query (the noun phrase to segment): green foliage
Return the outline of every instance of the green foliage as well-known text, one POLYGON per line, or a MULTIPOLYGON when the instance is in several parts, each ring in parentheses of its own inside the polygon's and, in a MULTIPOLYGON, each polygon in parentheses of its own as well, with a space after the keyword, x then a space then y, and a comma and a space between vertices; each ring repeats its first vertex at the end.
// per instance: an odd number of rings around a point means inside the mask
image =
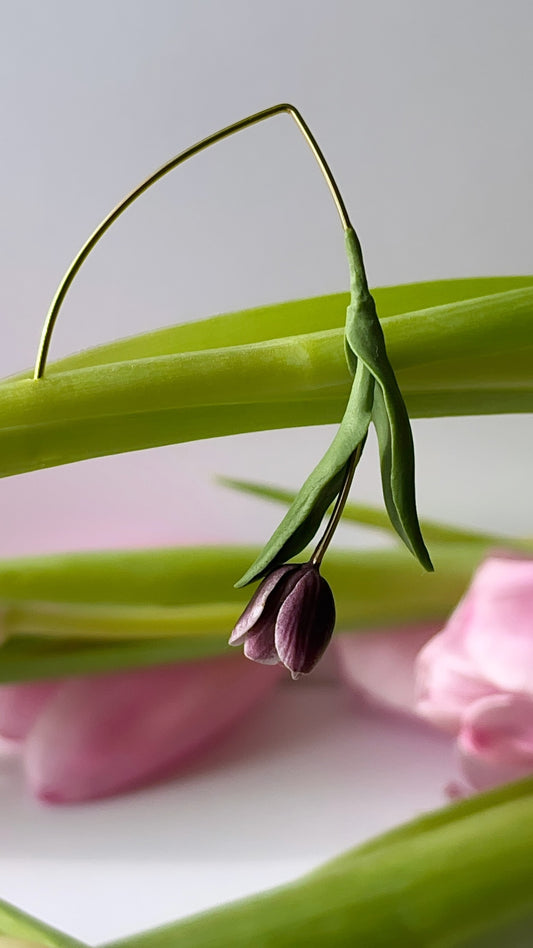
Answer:
MULTIPOLYGON (((471 543, 505 546, 516 546, 520 548, 524 545, 524 541, 495 534, 452 526, 431 520, 425 519, 420 521, 420 525, 426 538, 437 543, 471 543)), ((268 500, 279 502, 289 506, 296 498, 296 492, 282 488, 233 478, 219 477, 218 481, 224 486, 268 500)), ((390 533, 392 528, 391 521, 382 509, 367 504, 347 503, 343 513, 343 520, 390 533)))
POLYGON ((384 499, 389 516, 396 531, 425 569, 432 570, 432 565, 420 531, 416 508, 414 474, 414 448, 408 413, 385 347, 383 332, 378 319, 374 300, 368 289, 360 245, 355 232, 347 231, 347 247, 351 278, 351 299, 347 313, 345 340, 348 362, 354 371, 362 362, 366 376, 372 381, 373 397, 371 415, 377 434, 380 454, 384 499))
MULTIPOLYGON (((224 316, 111 344, 58 362, 44 380, 12 379, 0 384, 0 473, 4 476, 112 453, 243 431, 336 422, 357 403, 357 419, 346 423, 332 453, 337 467, 319 485, 322 513, 335 495, 349 438, 352 446, 372 413, 380 435, 385 496, 396 529, 423 560, 411 492, 397 477, 398 466, 412 478, 393 441, 397 431, 407 446, 399 389, 391 390, 391 376, 382 359, 365 361, 357 333, 347 333, 357 360, 354 390, 344 357, 342 327, 346 296, 338 295, 224 316), (369 394, 377 379, 385 393, 377 409, 369 394)), ((405 944, 427 948, 474 948, 497 930, 504 944, 517 944, 519 927, 530 933, 533 920, 533 784, 527 781, 449 808, 397 829, 343 856, 291 886, 126 940, 128 948, 257 946, 263 948, 322 945, 376 948, 405 944)), ((0 649, 0 680, 8 681, 105 670, 223 653, 230 621, 242 609, 243 594, 230 586, 234 571, 245 568, 253 550, 219 549, 136 551, 29 558, 0 562, 0 601, 6 641, 0 649)), ((389 358, 412 417, 533 410, 533 277, 511 277, 418 284, 375 291, 389 358)), ((401 551, 331 554, 324 573, 336 590, 340 630, 442 619, 455 603, 493 538, 432 524, 425 527, 435 544, 436 574, 428 577, 401 551)), ((81 944, 0 901, 0 935, 28 939, 53 948, 75 948, 81 944)), ((359 507, 351 510, 355 519, 383 527, 383 516, 359 507)))
POLYGON ((30 942, 36 946, 46 946, 46 948, 86 948, 83 943, 73 938, 29 915, 12 905, 0 899, 0 946, 2 938, 17 939, 23 940, 26 944, 30 942))
MULTIPOLYGON (((246 603, 246 593, 231 586, 235 571, 243 569, 255 551, 248 548, 200 547, 78 553, 29 557, 0 561, 0 608, 6 641, 0 648, 0 682, 79 674, 199 658, 227 652, 228 633, 246 603)), ((471 543, 435 545, 436 573, 427 577, 416 562, 399 549, 358 552, 331 552, 324 566, 324 575, 335 590, 338 631, 361 630, 400 624, 443 620, 465 590, 471 574, 487 549, 485 543, 471 543), (387 585, 387 596, 382 595, 384 581, 387 585)))
MULTIPOLYGON (((115 942, 107 948, 224 948, 228 945, 263 948, 305 948, 327 945, 332 948, 359 945, 369 948, 395 948, 400 945, 434 948, 486 948, 497 931, 500 944, 527 945, 533 919, 533 866, 530 855, 533 844, 533 780, 507 786, 416 819, 338 857, 293 884, 115 942)), ((4 902, 0 902, 0 935, 31 940, 51 948, 81 948, 81 944, 4 902)))
POLYGON ((374 299, 368 288, 359 241, 354 231, 350 228, 345 237, 351 277, 351 295, 347 310, 344 342, 348 366, 354 377, 346 407, 338 430, 331 444, 298 493, 281 522, 255 561, 236 585, 243 586, 267 573, 271 568, 293 558, 313 539, 328 507, 341 490, 349 467, 350 459, 358 447, 362 450, 370 423, 374 422, 379 441, 384 497, 390 519, 400 536, 426 569, 433 568, 420 532, 416 510, 414 483, 414 449, 408 414, 386 351, 384 336, 377 314, 374 299))
MULTIPOLYGON (((533 783, 530 779, 420 818, 341 856, 294 884, 114 943, 116 948, 170 948, 176 944, 188 948, 225 948, 229 943, 236 948, 252 945, 262 948, 308 948, 312 946, 363 946, 367 948, 396 948, 403 945, 419 948, 465 948, 498 926, 503 936, 519 923, 528 927, 533 921, 533 864, 530 857, 533 844, 533 783)), ((511 944, 503 937, 501 944, 511 944)))
MULTIPOLYGON (((99 456, 247 431, 339 422, 346 407, 351 381, 343 350, 342 324, 346 295, 336 295, 315 300, 286 303, 148 334, 75 356, 51 366, 44 380, 25 378, 4 381, 0 386, 0 477, 99 456)), ((390 288, 374 292, 379 305, 384 298, 389 315, 382 321, 388 353, 411 417, 533 411, 533 276, 496 279, 455 281, 390 288), (432 307, 418 310, 416 306, 429 300, 432 307), (485 292, 483 297, 470 297, 474 292, 485 292)))

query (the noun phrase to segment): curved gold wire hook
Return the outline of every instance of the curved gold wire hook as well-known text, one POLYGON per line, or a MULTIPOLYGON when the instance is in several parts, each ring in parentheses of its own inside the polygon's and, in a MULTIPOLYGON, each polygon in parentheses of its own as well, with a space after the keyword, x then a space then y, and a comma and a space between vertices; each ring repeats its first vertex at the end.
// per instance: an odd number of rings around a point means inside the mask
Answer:
POLYGON ((351 227, 347 211, 338 187, 326 160, 315 138, 298 110, 290 104, 282 103, 253 114, 203 139, 179 154, 163 165, 126 196, 108 215, 99 225, 83 246, 68 268, 55 294, 47 314, 42 332, 34 370, 34 380, 42 379, 53 331, 59 312, 68 290, 83 263, 100 239, 108 229, 129 206, 153 184, 176 167, 213 144, 235 133, 285 111, 293 118, 310 148, 328 185, 345 231, 351 227))

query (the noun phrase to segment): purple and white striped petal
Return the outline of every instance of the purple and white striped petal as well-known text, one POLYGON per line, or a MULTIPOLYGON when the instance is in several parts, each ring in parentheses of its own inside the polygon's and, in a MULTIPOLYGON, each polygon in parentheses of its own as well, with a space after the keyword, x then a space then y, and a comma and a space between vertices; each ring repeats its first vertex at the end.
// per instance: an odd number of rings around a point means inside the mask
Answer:
POLYGON ((297 570, 296 566, 283 565, 267 575, 259 585, 252 598, 237 622, 231 634, 228 644, 232 646, 241 645, 258 620, 262 616, 270 596, 274 591, 281 580, 297 570))
POLYGON ((280 660, 289 670, 294 678, 310 672, 321 658, 331 639, 335 622, 335 607, 332 592, 326 580, 320 575, 318 567, 311 565, 307 565, 296 584, 282 604, 277 617, 274 637, 276 650, 280 660))

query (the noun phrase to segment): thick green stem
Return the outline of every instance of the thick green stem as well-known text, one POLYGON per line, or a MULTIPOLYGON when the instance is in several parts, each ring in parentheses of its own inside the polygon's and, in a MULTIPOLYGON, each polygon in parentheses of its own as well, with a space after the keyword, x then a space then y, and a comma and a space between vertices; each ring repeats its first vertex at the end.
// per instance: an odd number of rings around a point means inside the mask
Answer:
POLYGON ((520 924, 527 933, 533 921, 533 863, 530 856, 533 845, 533 785, 531 780, 437 812, 407 825, 346 854, 289 886, 114 943, 123 948, 224 948, 229 944, 237 948, 253 945, 262 948, 311 948, 315 946, 378 948, 466 948, 497 929, 502 935, 501 944, 512 944, 504 938, 520 924))
MULTIPOLYGON (((207 322, 194 340, 203 349, 104 364, 57 373, 35 383, 31 378, 0 384, 0 474, 4 476, 108 454, 247 431, 336 422, 342 416, 351 382, 344 358, 342 330, 334 329, 214 349, 207 322)), ((412 417, 533 411, 533 288, 524 288, 384 319, 387 348, 412 417)), ((302 327, 301 305, 288 303, 274 309, 286 313, 288 321, 295 306, 302 327)), ((138 346, 149 345, 149 337, 142 337, 138 346)), ((332 297, 331 307, 338 308, 338 297, 332 297)), ((239 316, 244 331, 247 313, 239 316)))
MULTIPOLYGON (((232 581, 254 554, 254 549, 225 547, 71 554, 0 561, 0 601, 3 605, 5 631, 8 639, 0 649, 0 682, 88 673, 176 661, 191 660, 226 652, 228 634, 246 602, 246 591, 233 589, 232 581)), ((338 631, 442 621, 463 593, 472 572, 488 547, 483 543, 435 545, 436 573, 428 577, 404 551, 331 552, 324 564, 324 576, 335 589, 338 631), (382 595, 385 582, 388 595, 382 595)))

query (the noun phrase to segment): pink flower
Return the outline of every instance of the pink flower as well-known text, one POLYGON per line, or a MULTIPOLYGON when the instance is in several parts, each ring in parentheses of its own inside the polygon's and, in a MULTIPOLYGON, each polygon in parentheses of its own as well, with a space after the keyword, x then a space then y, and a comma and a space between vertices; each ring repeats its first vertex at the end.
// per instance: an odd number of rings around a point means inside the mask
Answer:
POLYGON ((362 688, 374 699, 395 709, 416 714, 455 736, 458 759, 465 786, 452 785, 450 792, 457 796, 472 790, 483 790, 533 773, 533 559, 500 554, 489 557, 476 571, 469 589, 442 630, 428 640, 429 628, 409 629, 342 638, 338 646, 343 674, 350 684, 362 688))
POLYGON ((58 681, 4 686, 0 688, 0 736, 19 742, 25 772, 30 788, 39 799, 52 803, 73 803, 117 794, 178 773, 220 742, 236 724, 271 692, 279 677, 280 668, 255 665, 237 655, 168 666, 58 681))
POLYGON ((421 648, 438 629, 433 623, 412 627, 408 626, 365 633, 337 635, 336 640, 336 651, 341 677, 353 690, 365 696, 370 702, 382 705, 393 711, 415 714, 415 694, 414 665, 416 657, 421 648))

